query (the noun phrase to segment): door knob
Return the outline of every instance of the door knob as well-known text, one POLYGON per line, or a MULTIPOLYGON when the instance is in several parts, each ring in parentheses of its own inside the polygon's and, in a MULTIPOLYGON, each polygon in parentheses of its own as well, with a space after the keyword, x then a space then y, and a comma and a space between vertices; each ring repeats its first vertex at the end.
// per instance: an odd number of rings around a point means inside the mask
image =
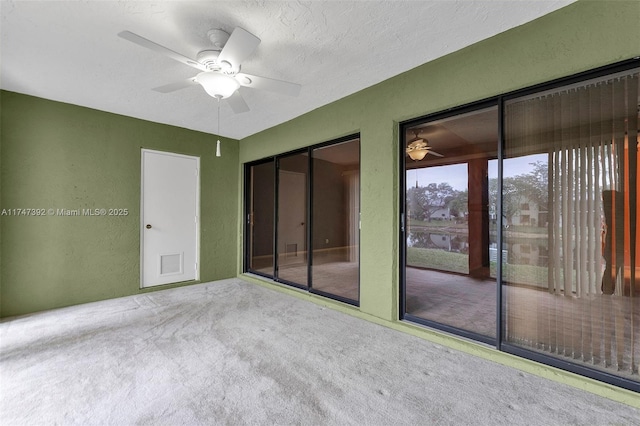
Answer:
POLYGON ((147 229, 151 229, 153 227, 149 224, 147 224, 146 227, 147 229))

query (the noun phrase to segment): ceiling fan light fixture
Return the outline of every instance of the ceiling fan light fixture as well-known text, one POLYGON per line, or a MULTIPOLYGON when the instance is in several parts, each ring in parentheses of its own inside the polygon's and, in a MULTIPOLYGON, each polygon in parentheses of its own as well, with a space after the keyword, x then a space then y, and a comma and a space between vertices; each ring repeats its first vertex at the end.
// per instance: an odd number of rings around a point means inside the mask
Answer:
POLYGON ((428 154, 429 150, 427 143, 421 139, 413 142, 408 145, 406 149, 406 152, 412 160, 417 161, 421 160, 428 154))
POLYGON ((419 161, 423 159, 427 154, 428 153, 428 149, 419 149, 408 152, 409 157, 413 160, 415 161, 419 161))
POLYGON ((217 72, 208 71, 206 72, 202 72, 196 76, 196 80, 205 90, 209 95, 215 98, 224 99, 229 97, 240 87, 240 83, 233 77, 217 72))

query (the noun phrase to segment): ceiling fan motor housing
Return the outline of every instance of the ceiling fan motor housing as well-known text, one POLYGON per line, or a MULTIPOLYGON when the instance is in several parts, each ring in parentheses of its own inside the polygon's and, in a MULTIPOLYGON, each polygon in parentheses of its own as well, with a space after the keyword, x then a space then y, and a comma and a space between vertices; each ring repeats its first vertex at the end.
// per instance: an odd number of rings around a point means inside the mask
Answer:
POLYGON ((230 75, 234 75, 240 71, 240 65, 235 66, 227 61, 220 61, 219 58, 220 54, 230 37, 230 34, 221 29, 213 29, 208 31, 207 35, 214 47, 214 49, 200 51, 196 57, 197 61, 206 67, 210 71, 219 71, 230 75))
POLYGON ((213 29, 208 31, 207 35, 209 39, 215 48, 216 50, 220 51, 224 47, 230 36, 230 34, 225 31, 221 29, 213 29))
POLYGON ((208 70, 213 71, 220 71, 222 68, 218 62, 218 58, 220 54, 220 50, 204 50, 197 53, 196 59, 199 63, 205 66, 208 70))
POLYGON ((240 66, 234 66, 229 62, 224 60, 220 61, 219 58, 221 51, 215 50, 203 50, 198 53, 196 58, 198 62, 206 67, 210 71, 214 71, 223 73, 229 75, 233 75, 237 74, 240 70, 240 66))

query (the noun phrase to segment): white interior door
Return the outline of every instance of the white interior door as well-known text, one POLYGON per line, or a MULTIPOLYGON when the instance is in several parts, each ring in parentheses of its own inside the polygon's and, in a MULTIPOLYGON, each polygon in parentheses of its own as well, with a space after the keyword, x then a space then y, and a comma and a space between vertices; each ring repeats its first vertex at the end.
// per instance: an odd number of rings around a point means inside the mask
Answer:
POLYGON ((185 155, 142 149, 141 228, 141 287, 146 287, 198 279, 199 184, 199 158, 185 155))

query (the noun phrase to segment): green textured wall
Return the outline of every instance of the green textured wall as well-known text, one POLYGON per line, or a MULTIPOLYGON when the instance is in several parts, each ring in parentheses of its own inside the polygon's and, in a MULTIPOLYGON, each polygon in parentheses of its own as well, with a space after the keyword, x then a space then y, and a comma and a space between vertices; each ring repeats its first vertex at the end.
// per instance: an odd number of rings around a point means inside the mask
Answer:
POLYGON ((54 209, 111 208, 127 208, 130 215, 123 217, 30 217, 5 215, 0 218, 1 246, 1 316, 8 316, 138 293, 140 282, 140 149, 146 148, 199 156, 201 163, 201 231, 200 276, 202 282, 235 276, 238 187, 238 141, 223 140, 224 157, 215 158, 215 136, 9 92, 2 92, 1 101, 1 209, 34 208, 54 209))
POLYGON ((361 312, 388 321, 395 321, 398 317, 399 278, 398 253, 398 122, 479 100, 640 55, 640 1, 580 1, 551 14, 424 65, 278 126, 242 140, 240 144, 240 163, 246 162, 357 132, 361 132, 361 312))
POLYGON ((398 320, 399 276, 398 254, 399 240, 398 206, 399 202, 398 127, 399 122, 609 64, 640 56, 640 1, 590 1, 582 0, 546 16, 419 67, 372 87, 313 111, 281 125, 244 139, 240 143, 240 163, 247 162, 361 131, 361 301, 359 309, 247 276, 248 280, 405 332, 550 379, 563 382, 627 404, 640 407, 636 393, 507 354, 491 348, 398 320))

